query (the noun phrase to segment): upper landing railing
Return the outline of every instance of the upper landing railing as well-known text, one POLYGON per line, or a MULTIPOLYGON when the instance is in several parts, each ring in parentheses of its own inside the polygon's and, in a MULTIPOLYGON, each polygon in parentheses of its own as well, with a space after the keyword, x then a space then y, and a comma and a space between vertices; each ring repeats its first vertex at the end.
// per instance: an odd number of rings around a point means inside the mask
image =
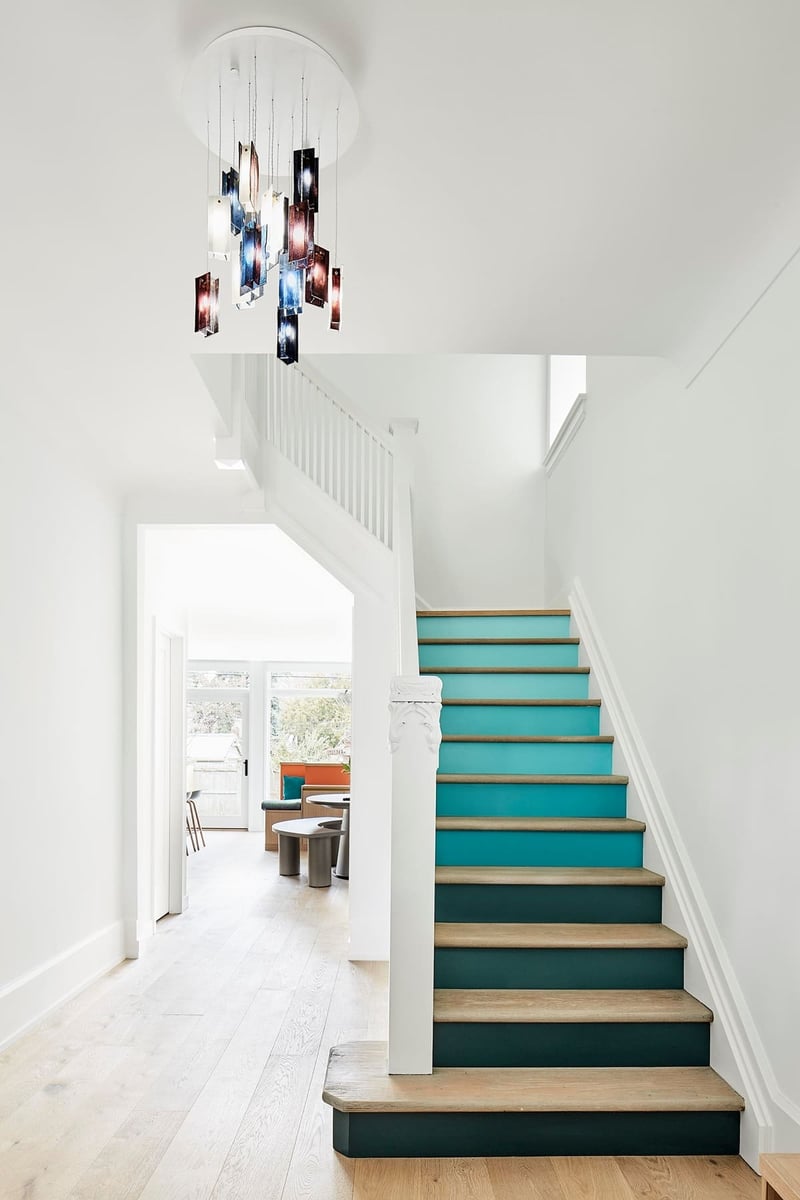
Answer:
POLYGON ((333 395, 328 385, 316 380, 307 366, 289 368, 271 356, 267 361, 264 414, 266 439, 287 459, 385 546, 392 550, 394 542, 394 457, 392 446, 333 395))

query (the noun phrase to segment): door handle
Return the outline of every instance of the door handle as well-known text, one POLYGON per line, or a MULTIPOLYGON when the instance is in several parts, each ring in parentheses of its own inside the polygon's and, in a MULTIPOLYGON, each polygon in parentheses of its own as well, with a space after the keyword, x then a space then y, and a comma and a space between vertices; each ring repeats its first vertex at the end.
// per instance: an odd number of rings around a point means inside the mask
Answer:
POLYGON ((248 764, 249 760, 245 757, 243 760, 244 773, 244 777, 247 778, 248 776, 248 764))

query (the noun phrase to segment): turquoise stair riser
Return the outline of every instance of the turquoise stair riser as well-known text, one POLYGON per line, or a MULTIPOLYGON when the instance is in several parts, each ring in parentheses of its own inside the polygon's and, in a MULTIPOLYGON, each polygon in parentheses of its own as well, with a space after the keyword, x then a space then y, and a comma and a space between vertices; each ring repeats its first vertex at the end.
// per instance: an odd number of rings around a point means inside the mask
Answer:
POLYGON ((626 784, 589 784, 457 783, 441 783, 437 784, 437 816, 448 816, 621 817, 626 816, 626 784))
POLYGON ((470 774, 474 773, 598 775, 611 774, 613 747, 612 743, 560 742, 530 743, 508 742, 443 742, 440 748, 439 771, 445 774, 470 774))
POLYGON ((495 666, 578 666, 578 646, 574 644, 510 645, 499 644, 495 645, 474 644, 464 645, 419 645, 419 666, 495 666))
POLYGON ((683 949, 547 949, 452 947, 436 947, 434 953, 434 987, 439 988, 550 988, 567 989, 571 988, 612 989, 637 988, 658 989, 683 987, 683 949))
POLYGON ((561 638, 570 636, 570 616, 493 616, 485 617, 466 614, 458 617, 432 617, 422 616, 417 619, 417 630, 419 638, 561 638))
POLYGON ((437 884, 435 888, 435 921, 440 922, 465 922, 624 923, 661 923, 662 888, 655 886, 613 886, 446 884, 437 884))
POLYGON ((599 707, 561 706, 522 706, 490 705, 444 706, 441 714, 441 726, 443 734, 471 734, 491 736, 595 736, 599 733, 599 707))
POLYGON ((436 864, 442 866, 535 866, 642 867, 642 832, 532 832, 469 830, 436 830, 436 864))
POLYGON ((508 1067, 529 1066, 555 1067, 658 1066, 707 1066, 709 1062, 710 1026, 706 1022, 646 1023, 448 1023, 434 1024, 434 1066, 508 1067))
POLYGON ((442 672, 442 697, 458 699, 468 698, 533 699, 543 698, 588 699, 588 676, 584 674, 534 673, 510 674, 457 674, 442 672))
POLYGON ((341 1155, 357 1158, 383 1157, 418 1158, 591 1155, 598 1156, 737 1155, 739 1150, 739 1112, 677 1112, 413 1113, 346 1113, 333 1110, 333 1146, 341 1155))

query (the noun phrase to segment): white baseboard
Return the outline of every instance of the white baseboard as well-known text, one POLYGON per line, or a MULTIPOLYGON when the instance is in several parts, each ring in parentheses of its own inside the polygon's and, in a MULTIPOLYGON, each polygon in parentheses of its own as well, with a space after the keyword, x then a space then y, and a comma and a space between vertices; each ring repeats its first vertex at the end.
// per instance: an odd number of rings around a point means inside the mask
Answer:
POLYGON ((727 1060, 734 1064, 740 1080, 729 1080, 744 1094, 747 1105, 742 1124, 742 1156, 756 1168, 758 1153, 773 1150, 777 1133, 782 1149, 800 1149, 800 1109, 780 1089, 772 1067, 684 843, 669 803, 608 653, 580 580, 575 578, 568 602, 600 697, 636 797, 664 867, 664 872, 684 923, 690 946, 705 980, 714 1014, 728 1047, 727 1060))
POLYGON ((46 1015, 104 974, 125 957, 123 921, 118 921, 93 934, 0 988, 0 1050, 17 1039, 46 1015))

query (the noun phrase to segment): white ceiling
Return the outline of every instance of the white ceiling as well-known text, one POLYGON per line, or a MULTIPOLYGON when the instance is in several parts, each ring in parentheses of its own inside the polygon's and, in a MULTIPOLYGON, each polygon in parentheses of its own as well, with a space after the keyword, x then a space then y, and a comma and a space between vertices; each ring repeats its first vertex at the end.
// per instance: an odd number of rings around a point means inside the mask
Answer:
MULTIPOLYGON (((240 486, 215 474, 211 461, 212 411, 189 356, 194 352, 269 351, 274 347, 274 315, 268 299, 246 314, 223 311, 223 333, 203 344, 191 333, 193 277, 204 268, 206 154, 185 125, 177 99, 185 65, 197 49, 227 28, 250 23, 281 24, 322 42, 341 63, 358 94, 362 119, 357 142, 342 161, 340 243, 346 284, 343 331, 331 335, 321 314, 309 313, 301 328, 301 352, 671 353, 703 328, 710 351, 800 243, 800 89, 796 67, 800 5, 791 0, 501 0, 489 5, 462 0, 151 0, 125 5, 99 0, 36 0, 6 8, 0 56, 3 186, 2 386, 35 412, 73 426, 121 486, 240 486)), ((331 180, 323 178, 321 231, 331 237, 331 180)))
POLYGON ((148 605, 168 626, 172 621, 188 632, 188 655, 196 659, 348 662, 351 657, 353 595, 274 525, 248 526, 190 526, 148 530, 146 547, 148 605))

